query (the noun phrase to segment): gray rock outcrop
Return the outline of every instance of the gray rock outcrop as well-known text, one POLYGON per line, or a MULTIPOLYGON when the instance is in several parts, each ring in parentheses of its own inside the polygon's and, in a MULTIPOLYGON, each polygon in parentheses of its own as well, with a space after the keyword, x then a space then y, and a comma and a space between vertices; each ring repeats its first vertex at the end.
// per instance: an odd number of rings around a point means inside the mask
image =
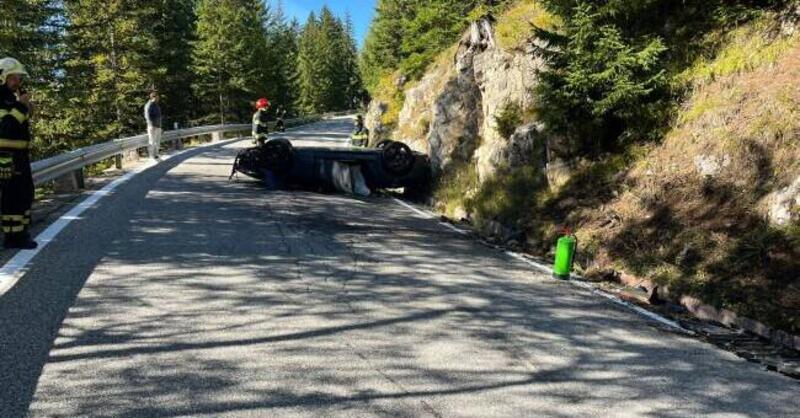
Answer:
POLYGON ((474 162, 480 181, 484 181, 493 175, 499 167, 537 158, 523 154, 535 148, 529 142, 542 139, 536 133, 537 125, 527 125, 510 139, 502 138, 497 129, 496 116, 510 102, 526 110, 534 105, 533 90, 537 81, 537 71, 544 64, 529 51, 504 51, 496 46, 491 26, 488 20, 481 20, 472 24, 461 40, 453 55, 452 62, 438 63, 417 83, 405 92, 405 99, 394 138, 408 143, 412 148, 429 154, 435 170, 444 170, 453 159, 474 162))

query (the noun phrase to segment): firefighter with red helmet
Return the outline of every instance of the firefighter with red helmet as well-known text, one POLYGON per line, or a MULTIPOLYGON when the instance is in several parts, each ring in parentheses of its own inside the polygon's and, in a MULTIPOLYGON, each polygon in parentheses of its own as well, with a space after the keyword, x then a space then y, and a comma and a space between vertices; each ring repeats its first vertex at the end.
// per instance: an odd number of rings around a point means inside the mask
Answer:
POLYGON ((252 134, 257 144, 262 145, 267 141, 268 137, 268 114, 267 114, 270 104, 268 100, 262 97, 256 101, 256 111, 253 116, 252 123, 252 134))

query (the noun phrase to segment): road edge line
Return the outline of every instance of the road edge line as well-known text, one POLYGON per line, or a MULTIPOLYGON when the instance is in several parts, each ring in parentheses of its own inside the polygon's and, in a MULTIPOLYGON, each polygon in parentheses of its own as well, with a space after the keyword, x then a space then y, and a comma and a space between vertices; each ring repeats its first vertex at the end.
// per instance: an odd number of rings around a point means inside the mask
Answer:
MULTIPOLYGON (((575 287, 590 291, 592 293, 600 296, 618 305, 626 308, 646 318, 659 323, 675 330, 680 333, 692 336, 697 334, 693 331, 689 330, 685 328, 678 323, 658 314, 628 302, 585 281, 577 280, 567 280, 565 281, 575 287)), ((554 270, 550 267, 532 260, 520 253, 509 250, 503 250, 504 254, 535 268, 551 276, 554 270)), ((400 205, 414 212, 423 218, 428 220, 439 218, 435 214, 422 210, 396 197, 391 198, 400 205)), ((463 230, 445 222, 439 221, 439 224, 457 232, 463 235, 468 235, 469 231, 463 230)), ((580 278, 580 276, 573 275, 573 277, 580 278)))
POLYGON ((80 215, 98 202, 119 186, 145 171, 171 159, 188 152, 218 145, 225 145, 248 138, 242 137, 207 144, 182 150, 176 153, 162 157, 160 162, 150 161, 126 173, 98 190, 91 193, 83 200, 57 219, 35 238, 39 245, 35 250, 20 250, 7 262, 0 269, 0 297, 2 297, 16 285, 28 271, 28 264, 73 221, 80 219, 80 215))
MULTIPOLYGON (((424 219, 435 220, 439 217, 431 212, 427 212, 417 208, 396 197, 391 197, 395 202, 408 209, 414 212, 424 219)), ((443 226, 459 234, 464 235, 468 235, 469 231, 461 229, 449 223, 441 221, 438 221, 439 225, 443 226)))

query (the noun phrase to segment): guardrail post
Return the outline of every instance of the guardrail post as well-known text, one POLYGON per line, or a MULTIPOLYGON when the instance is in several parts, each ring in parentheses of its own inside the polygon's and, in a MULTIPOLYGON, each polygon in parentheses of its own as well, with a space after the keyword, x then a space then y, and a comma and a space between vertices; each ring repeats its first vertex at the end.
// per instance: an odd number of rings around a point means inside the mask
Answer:
POLYGON ((223 140, 224 136, 223 137, 223 132, 219 131, 214 131, 216 132, 212 132, 212 142, 218 142, 223 140))
POLYGON ((70 193, 85 188, 84 173, 83 169, 78 169, 54 180, 54 192, 59 193, 70 193))
POLYGON ((123 158, 122 154, 119 154, 115 156, 115 168, 119 170, 121 170, 123 167, 123 158))

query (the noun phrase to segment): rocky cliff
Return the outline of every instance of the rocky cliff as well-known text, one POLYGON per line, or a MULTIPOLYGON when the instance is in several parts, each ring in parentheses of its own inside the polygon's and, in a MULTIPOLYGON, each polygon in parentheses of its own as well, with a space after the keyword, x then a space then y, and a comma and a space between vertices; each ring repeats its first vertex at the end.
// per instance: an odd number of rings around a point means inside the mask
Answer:
MULTIPOLYGON (((513 50, 502 49, 495 40, 494 29, 489 20, 484 19, 472 24, 457 46, 445 51, 422 79, 406 88, 397 126, 391 135, 395 139, 407 142, 414 148, 430 155, 436 171, 443 172, 453 160, 474 162, 479 180, 485 182, 500 166, 530 163, 533 148, 537 130, 535 123, 524 124, 508 138, 502 136, 497 127, 497 117, 502 110, 510 106, 524 111, 533 108, 534 101, 533 90, 536 84, 538 69, 543 65, 525 45, 513 50)), ((387 103, 372 101, 367 117, 367 124, 373 132, 386 133, 380 118, 387 109, 387 103)))

